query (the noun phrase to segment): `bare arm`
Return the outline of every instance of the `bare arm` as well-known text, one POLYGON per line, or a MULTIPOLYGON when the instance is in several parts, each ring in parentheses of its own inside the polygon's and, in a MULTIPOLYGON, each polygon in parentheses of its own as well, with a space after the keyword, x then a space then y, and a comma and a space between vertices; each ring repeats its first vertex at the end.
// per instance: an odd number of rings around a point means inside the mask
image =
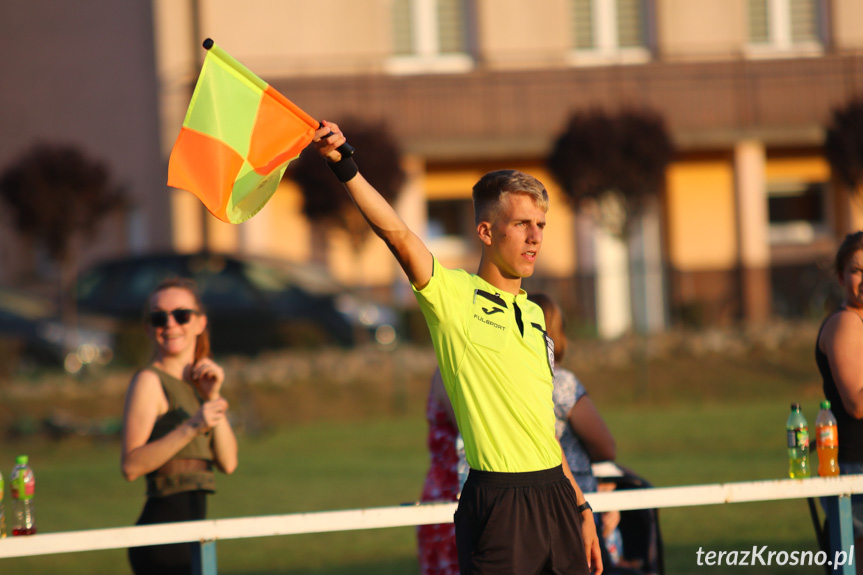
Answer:
MULTIPOLYGON (((366 181, 362 174, 358 174, 344 184, 353 201, 374 232, 384 241, 405 272, 411 284, 422 290, 431 278, 433 268, 433 257, 420 238, 409 228, 396 212, 374 187, 366 181)), ((336 149, 347 141, 336 124, 324 121, 322 128, 315 133, 315 144, 320 154, 329 161, 336 162, 342 158, 336 149), (325 138, 331 130, 333 134, 325 138)))
POLYGON ((568 414, 568 421, 574 432, 584 444, 592 461, 613 461, 616 456, 616 446, 615 441, 608 427, 589 396, 585 394, 580 397, 568 414))
POLYGON ((863 418, 863 322, 857 314, 851 311, 836 313, 827 323, 822 332, 819 345, 828 358, 832 374, 845 409, 851 416, 857 419, 863 418))
POLYGON ((216 465, 223 473, 230 474, 235 470, 238 464, 237 451, 238 453, 237 442, 233 430, 227 417, 225 417, 213 429, 213 441, 214 461, 216 465))
MULTIPOLYGON (((582 526, 582 535, 585 552, 589 566, 596 575, 601 575, 603 567, 599 542, 593 515, 592 511, 588 509, 581 513, 582 526)), ((574 478, 572 474, 562 447, 561 448, 562 466, 565 475, 570 482, 576 494, 576 500, 578 505, 585 503, 586 499, 574 478)))
POLYGON ((195 364, 192 371, 192 377, 203 398, 207 402, 224 402, 225 415, 217 420, 213 428, 213 442, 214 462, 221 471, 230 475, 236 468, 238 464, 238 450, 236 438, 226 413, 228 405, 221 396, 221 388, 224 381, 224 370, 211 359, 205 358, 195 364))

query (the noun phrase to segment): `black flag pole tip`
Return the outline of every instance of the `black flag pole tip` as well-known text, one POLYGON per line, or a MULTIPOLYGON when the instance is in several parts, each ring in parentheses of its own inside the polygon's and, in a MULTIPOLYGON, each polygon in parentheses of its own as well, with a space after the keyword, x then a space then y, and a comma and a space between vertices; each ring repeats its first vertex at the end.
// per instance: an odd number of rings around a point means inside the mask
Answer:
POLYGON ((204 49, 208 50, 211 49, 214 44, 214 41, 210 38, 208 38, 204 40, 203 45, 204 49))

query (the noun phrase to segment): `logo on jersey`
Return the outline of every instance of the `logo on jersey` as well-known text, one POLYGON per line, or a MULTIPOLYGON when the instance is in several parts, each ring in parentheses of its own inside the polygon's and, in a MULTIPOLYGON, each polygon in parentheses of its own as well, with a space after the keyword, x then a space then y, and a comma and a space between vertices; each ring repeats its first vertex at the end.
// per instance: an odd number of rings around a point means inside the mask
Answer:
POLYGON ((491 309, 483 307, 482 310, 486 315, 493 315, 497 313, 504 313, 504 310, 503 310, 499 308, 491 308, 491 309))

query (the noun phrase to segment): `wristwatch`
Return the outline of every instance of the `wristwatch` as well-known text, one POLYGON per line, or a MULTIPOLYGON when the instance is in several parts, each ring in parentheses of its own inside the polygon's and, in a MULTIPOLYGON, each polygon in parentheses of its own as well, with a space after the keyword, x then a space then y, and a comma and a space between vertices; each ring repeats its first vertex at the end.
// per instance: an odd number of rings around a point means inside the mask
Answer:
POLYGON ((588 501, 585 501, 585 502, 577 507, 577 510, 579 514, 583 513, 586 510, 591 510, 592 513, 592 508, 588 501))

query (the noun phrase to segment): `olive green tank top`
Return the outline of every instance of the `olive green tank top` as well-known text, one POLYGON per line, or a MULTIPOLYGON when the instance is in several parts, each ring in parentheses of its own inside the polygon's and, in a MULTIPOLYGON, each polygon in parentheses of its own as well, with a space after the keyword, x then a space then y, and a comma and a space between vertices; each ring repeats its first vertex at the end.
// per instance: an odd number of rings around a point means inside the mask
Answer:
MULTIPOLYGON (((215 482, 212 464, 214 457, 212 443, 212 429, 195 438, 170 459, 172 460, 189 459, 202 460, 207 462, 206 470, 166 474, 154 472, 147 475, 147 496, 165 496, 187 491, 200 490, 215 492, 215 482)), ((191 418, 199 409, 204 402, 193 385, 176 378, 157 368, 150 365, 149 369, 158 376, 168 402, 168 411, 157 418, 148 441, 150 443, 162 438, 191 418)))

